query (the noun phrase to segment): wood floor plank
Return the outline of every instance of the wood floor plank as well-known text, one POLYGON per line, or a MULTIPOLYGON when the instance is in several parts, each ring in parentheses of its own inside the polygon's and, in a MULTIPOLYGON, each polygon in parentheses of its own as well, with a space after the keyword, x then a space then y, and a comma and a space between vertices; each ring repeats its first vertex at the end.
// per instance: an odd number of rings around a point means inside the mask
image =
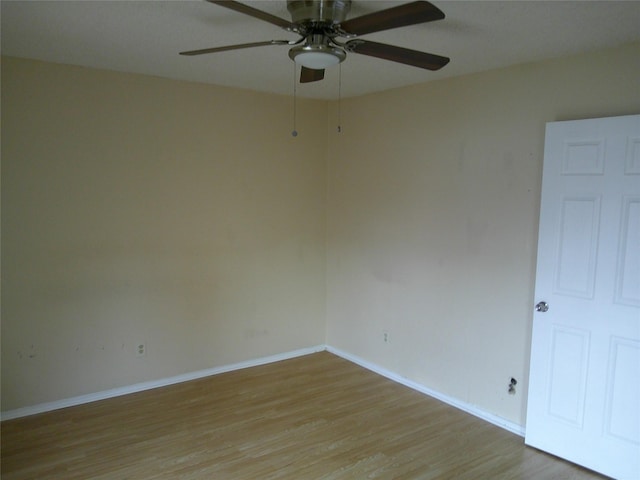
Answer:
POLYGON ((553 479, 582 480, 603 479, 599 475, 525 446, 522 438, 325 352, 293 359, 24 418, 2 422, 1 472, 3 480, 60 479, 70 480, 251 479, 270 480, 421 479, 553 479))

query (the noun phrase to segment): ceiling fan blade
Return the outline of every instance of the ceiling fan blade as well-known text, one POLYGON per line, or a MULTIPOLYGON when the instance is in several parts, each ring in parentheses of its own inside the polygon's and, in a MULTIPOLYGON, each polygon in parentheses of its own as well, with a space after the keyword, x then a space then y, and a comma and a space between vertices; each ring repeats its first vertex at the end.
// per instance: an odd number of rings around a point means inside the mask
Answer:
POLYGON ((408 49, 380 43, 362 40, 352 40, 346 43, 347 50, 356 53, 388 60, 430 70, 438 70, 450 62, 449 58, 433 54, 408 49))
POLYGON ((270 14, 261 10, 254 8, 233 0, 206 0, 209 2, 259 19, 273 24, 285 29, 290 30, 293 28, 293 24, 287 20, 281 18, 270 14))
POLYGON ((300 83, 308 83, 318 81, 323 79, 325 73, 324 69, 311 69, 303 66, 301 70, 300 83))
POLYGON ((270 41, 256 42, 226 46, 209 48, 203 49, 180 52, 179 55, 191 56, 234 50, 248 48, 263 46, 274 45, 289 45, 291 42, 284 40, 272 40, 270 41))
POLYGON ((355 35, 362 35, 385 30, 422 23, 443 19, 445 16, 443 12, 428 1, 415 1, 413 2, 351 19, 341 23, 341 27, 345 32, 355 35))

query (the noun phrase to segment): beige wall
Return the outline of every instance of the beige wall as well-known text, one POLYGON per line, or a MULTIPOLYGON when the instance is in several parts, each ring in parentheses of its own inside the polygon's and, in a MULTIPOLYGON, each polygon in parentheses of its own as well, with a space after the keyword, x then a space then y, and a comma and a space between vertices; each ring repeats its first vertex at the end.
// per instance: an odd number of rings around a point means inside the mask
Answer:
MULTIPOLYGON (((640 45, 488 72, 342 101, 343 134, 330 130, 329 151, 327 294, 327 343, 439 392, 523 426, 525 422, 528 363, 534 287, 537 228, 545 121, 640 113, 640 45), (512 376, 519 380, 516 396, 507 395, 507 386, 512 376), (389 333, 390 343, 383 343, 383 330, 389 333)), ((335 103, 328 118, 335 115, 335 103)))
POLYGON ((13 59, 2 59, 2 411, 325 343, 522 426, 524 422, 544 124, 549 121, 640 112, 640 45, 615 50, 494 71, 346 100, 341 103, 343 133, 336 134, 337 104, 299 100, 298 138, 291 138, 291 99, 209 86, 13 59), (143 340, 148 346, 148 356, 137 360, 134 346, 143 340), (517 396, 506 395, 510 376, 519 379, 517 396), (391 343, 382 342, 382 331, 389 332, 391 343))
POLYGON ((52 401, 321 344, 325 338, 325 223, 327 103, 299 100, 298 138, 292 139, 292 102, 290 98, 140 76, 6 58, 2 60, 2 411, 52 401), (144 359, 135 358, 136 343, 147 343, 148 354, 144 359))

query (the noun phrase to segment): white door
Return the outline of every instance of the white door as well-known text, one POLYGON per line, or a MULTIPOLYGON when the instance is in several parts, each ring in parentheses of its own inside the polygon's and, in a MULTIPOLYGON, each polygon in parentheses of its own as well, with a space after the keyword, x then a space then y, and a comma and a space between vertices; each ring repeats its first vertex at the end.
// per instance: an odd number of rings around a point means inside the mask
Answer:
POLYGON ((526 433, 527 444, 618 479, 640 479, 640 115, 598 119, 548 123, 546 131, 535 295, 536 309, 534 313, 526 433))

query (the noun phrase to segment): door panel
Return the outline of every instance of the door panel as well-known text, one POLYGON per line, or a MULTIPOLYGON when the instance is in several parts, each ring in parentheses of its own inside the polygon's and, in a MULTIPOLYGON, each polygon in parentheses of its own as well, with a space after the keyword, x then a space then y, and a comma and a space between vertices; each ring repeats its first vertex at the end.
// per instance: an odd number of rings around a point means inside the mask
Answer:
POLYGON ((634 197, 628 196, 623 201, 623 219, 621 223, 620 242, 620 247, 616 278, 617 283, 616 290, 615 302, 623 305, 636 306, 640 306, 640 255, 640 197, 634 197))
POLYGON ((640 115, 624 117, 549 123, 546 132, 535 294, 536 302, 545 301, 550 308, 534 312, 526 434, 526 443, 616 478, 640 479, 640 115))
POLYGON ((598 239, 600 208, 600 200, 598 196, 590 197, 566 197, 562 199, 562 210, 559 237, 559 245, 556 263, 557 268, 555 278, 554 293, 589 298, 593 297, 598 239))
POLYGON ((637 427, 640 423, 640 389, 636 383, 626 381, 637 373, 637 368, 640 363, 640 342, 635 342, 622 338, 612 338, 610 366, 607 393, 607 403, 605 425, 607 434, 630 444, 640 445, 640 431, 637 427))
POLYGON ((590 340, 588 331, 573 329, 562 326, 555 326, 552 335, 552 344, 549 368, 550 383, 549 388, 549 400, 547 406, 547 414, 554 417, 579 429, 583 428, 584 407, 590 340))

